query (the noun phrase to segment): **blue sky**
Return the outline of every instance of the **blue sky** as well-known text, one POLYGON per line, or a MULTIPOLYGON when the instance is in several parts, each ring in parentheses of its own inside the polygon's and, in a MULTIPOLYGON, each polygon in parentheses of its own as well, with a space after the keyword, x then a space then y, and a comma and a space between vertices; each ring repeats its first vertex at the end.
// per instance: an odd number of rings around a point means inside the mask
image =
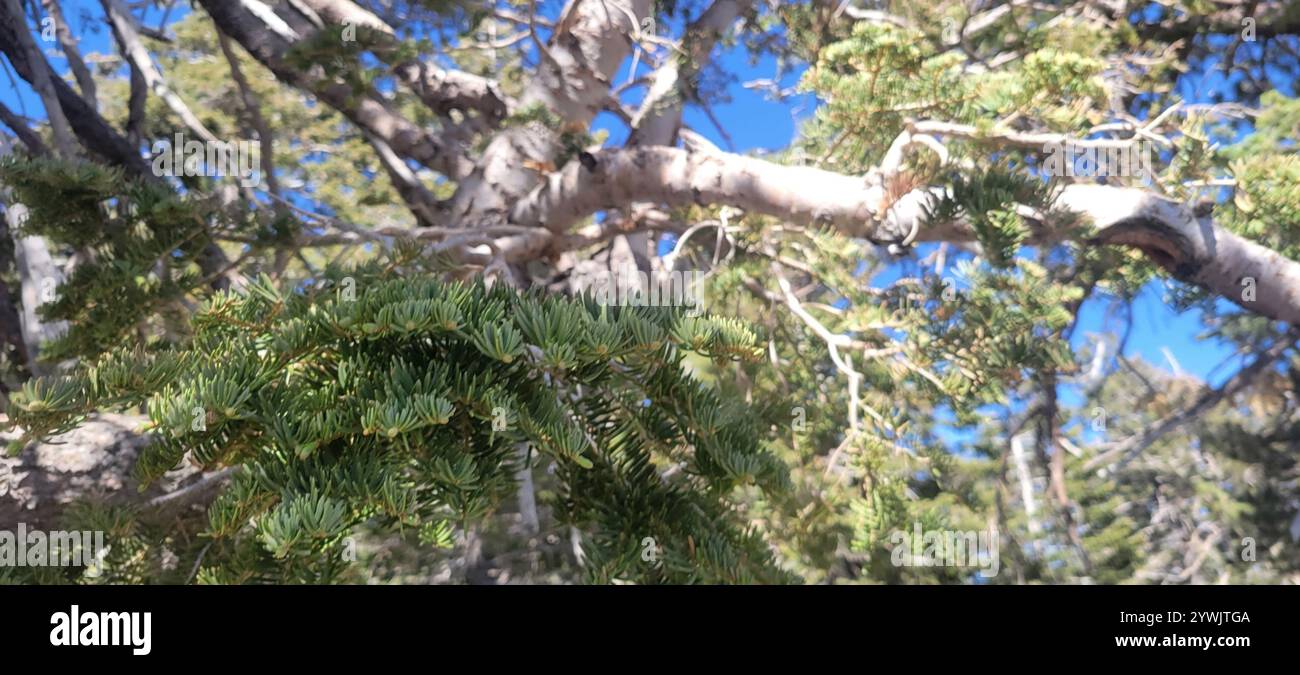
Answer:
MULTIPOLYGON (((808 94, 777 102, 762 92, 744 88, 742 82, 773 77, 777 71, 776 61, 769 57, 752 64, 749 53, 740 47, 715 53, 715 58, 732 77, 726 93, 727 101, 714 105, 711 110, 730 138, 730 145, 707 115, 700 108, 690 107, 684 116, 687 124, 719 145, 742 153, 782 149, 797 135, 799 122, 811 114, 814 101, 808 94)), ((1239 360, 1221 367, 1232 355, 1232 346, 1200 338, 1203 320, 1199 311, 1175 312, 1167 300, 1167 283, 1159 280, 1146 286, 1133 306, 1133 326, 1126 353, 1171 371, 1165 348, 1184 372, 1219 385, 1239 367, 1239 360)), ((112 49, 110 33, 103 24, 97 0, 63 0, 65 12, 81 40, 83 52, 106 52, 112 49)), ((1112 299, 1098 295, 1085 303, 1074 339, 1076 348, 1088 342, 1090 334, 1124 331, 1123 312, 1112 306, 1112 299)), ((1177 91, 1190 102, 1203 102, 1225 87, 1224 77, 1209 63, 1183 77, 1177 91)), ((44 117, 39 99, 6 66, 8 77, 17 84, 0 90, 0 100, 16 111, 37 120, 44 117)), ((622 123, 608 114, 597 119, 597 127, 609 130, 611 144, 620 144, 627 135, 622 123)), ((52 45, 46 45, 48 56, 57 69, 65 70, 64 62, 52 45)), ((779 85, 791 87, 799 77, 798 70, 785 74, 779 85)), ((554 16, 560 3, 544 2, 542 14, 554 16)), ((187 3, 180 3, 171 17, 184 16, 187 3)), ((155 26, 159 13, 152 10, 145 22, 155 26)), ((1289 73, 1268 73, 1283 82, 1289 73)), ((627 64, 616 82, 626 81, 627 64)), ((1294 94, 1282 82, 1283 93, 1294 94)))
MULTIPOLYGON (((1167 349, 1183 372, 1220 385, 1240 367, 1240 362, 1221 367, 1234 353, 1233 345, 1199 338, 1204 329, 1201 311, 1176 312, 1166 296, 1169 282, 1156 280, 1146 286, 1133 304, 1133 326, 1125 356, 1140 357, 1167 370, 1173 370, 1163 350, 1167 349)), ((776 102, 755 91, 744 88, 739 84, 753 79, 773 77, 776 71, 775 59, 767 58, 751 66, 748 53, 741 47, 716 55, 724 69, 736 74, 736 81, 727 92, 732 101, 712 106, 714 117, 726 128, 738 152, 779 149, 788 144, 797 133, 797 122, 812 115, 812 102, 808 96, 785 102, 776 102)), ((1112 308, 1113 299, 1098 293, 1084 304, 1073 341, 1076 348, 1088 343, 1091 334, 1125 331, 1125 314, 1120 307, 1112 308)), ((1222 89, 1222 76, 1215 72, 1184 78, 1180 91, 1191 102, 1207 101, 1209 92, 1222 89)), ((722 138, 708 117, 700 109, 688 109, 685 118, 688 125, 721 146, 722 138)), ((798 80, 799 70, 783 78, 781 86, 788 87, 798 80)), ((895 270, 887 270, 875 279, 881 283, 898 274, 895 270)))

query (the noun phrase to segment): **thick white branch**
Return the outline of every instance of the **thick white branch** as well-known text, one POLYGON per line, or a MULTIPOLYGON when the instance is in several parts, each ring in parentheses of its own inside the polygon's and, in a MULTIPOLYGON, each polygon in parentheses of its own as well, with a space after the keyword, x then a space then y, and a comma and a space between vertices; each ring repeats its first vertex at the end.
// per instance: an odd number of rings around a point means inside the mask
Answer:
MULTIPOLYGON (((755 158, 721 152, 695 153, 669 147, 643 147, 587 154, 551 176, 512 208, 512 224, 545 227, 558 234, 593 212, 636 202, 657 202, 672 206, 725 204, 803 224, 831 225, 848 235, 882 243, 900 242, 918 225, 918 240, 971 241, 975 234, 965 222, 924 223, 924 205, 943 188, 918 189, 889 204, 883 188, 864 179, 809 167, 780 165, 755 158)), ((1180 204, 1140 189, 1075 183, 1062 189, 1055 206, 1082 214, 1095 228, 1087 244, 1118 244, 1136 247, 1178 279, 1203 287, 1255 313, 1294 324, 1300 323, 1300 264, 1264 247, 1233 234, 1180 204)), ((1053 230, 1049 221, 1034 241, 1050 244, 1069 235, 1064 229, 1053 230)))
POLYGON ((753 3, 739 0, 717 0, 687 28, 687 35, 682 41, 688 59, 668 58, 650 75, 650 84, 646 96, 632 122, 633 129, 628 145, 670 145, 674 142, 682 120, 685 98, 692 93, 690 83, 681 81, 680 65, 686 60, 698 71, 706 64, 714 47, 728 29, 753 3))

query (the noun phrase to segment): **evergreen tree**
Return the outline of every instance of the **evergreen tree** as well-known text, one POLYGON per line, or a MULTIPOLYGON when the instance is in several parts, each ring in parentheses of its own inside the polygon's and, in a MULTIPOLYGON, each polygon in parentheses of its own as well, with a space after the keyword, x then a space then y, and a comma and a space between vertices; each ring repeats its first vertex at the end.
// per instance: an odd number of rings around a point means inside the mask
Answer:
POLYGON ((374 2, 342 0, 248 3, 207 0, 151 29, 160 14, 104 0, 102 17, 123 68, 91 70, 56 2, 0 9, 0 52, 46 107, 42 123, 0 107, 0 119, 21 146, 0 161, 7 225, 0 243, 0 335, 10 452, 21 458, 109 413, 138 419, 146 440, 128 482, 146 495, 87 493, 41 525, 105 531, 114 543, 102 569, 0 569, 0 580, 23 582, 272 582, 465 581, 784 583, 1234 583, 1295 581, 1298 569, 1296 322, 1300 320, 1300 159, 1296 158, 1299 9, 1294 3, 839 1, 374 2), (724 151, 687 121, 712 117, 734 91, 737 52, 778 69, 772 79, 745 83, 782 105, 810 102, 794 142, 774 153, 724 151), (1133 355, 1134 310, 1156 297, 1204 323, 1195 339, 1234 356, 1208 380, 1133 355), (929 565, 911 537, 916 532, 990 533, 996 549, 989 564, 929 565), (656 273, 701 272, 706 308, 651 302, 656 273), (66 70, 39 50, 44 17, 70 31, 56 42, 66 70), (235 174, 212 149, 254 150, 256 172, 235 174), (1198 77, 1228 73, 1214 95, 1193 92, 1198 77), (190 139, 208 154, 164 166, 190 139), (636 282, 630 304, 607 284, 636 282))

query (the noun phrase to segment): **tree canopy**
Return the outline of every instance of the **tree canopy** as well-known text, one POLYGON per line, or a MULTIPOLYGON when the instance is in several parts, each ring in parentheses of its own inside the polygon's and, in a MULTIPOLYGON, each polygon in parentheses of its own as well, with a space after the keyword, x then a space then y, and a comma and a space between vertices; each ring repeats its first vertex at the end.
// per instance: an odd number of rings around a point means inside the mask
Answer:
POLYGON ((36 582, 1157 583, 1272 583, 1298 580, 1300 316, 1300 5, 1279 0, 888 0, 574 0, 547 2, 453 0, 1 1, 0 48, 16 86, 0 103, 0 199, 6 213, 0 245, 0 363, 11 457, 0 462, 0 522, 106 532, 112 548, 96 568, 0 568, 0 581, 36 582), (986 557, 946 565, 925 551, 931 533, 966 533, 986 557), (793 137, 757 126, 761 107, 791 114, 793 137), (1154 303, 1181 317, 1171 328, 1141 321, 1154 303))

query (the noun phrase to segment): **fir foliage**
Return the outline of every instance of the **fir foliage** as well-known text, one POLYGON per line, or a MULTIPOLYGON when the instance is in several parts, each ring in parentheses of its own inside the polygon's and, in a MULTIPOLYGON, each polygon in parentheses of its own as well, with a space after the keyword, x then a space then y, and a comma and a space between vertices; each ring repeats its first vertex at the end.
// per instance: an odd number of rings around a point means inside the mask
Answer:
MULTIPOLYGON (((741 324, 668 308, 599 306, 591 297, 575 299, 437 281, 437 263, 415 247, 402 247, 388 259, 349 269, 331 268, 309 286, 287 291, 263 276, 239 291, 214 292, 194 313, 177 345, 131 343, 107 350, 70 374, 30 381, 10 399, 9 418, 26 433, 14 446, 71 428, 94 410, 145 405, 154 441, 140 455, 135 471, 145 486, 187 460, 204 469, 243 466, 232 486, 210 506, 207 535, 224 544, 206 555, 201 579, 330 581, 344 578, 339 549, 351 530, 372 519, 446 543, 450 530, 488 517, 515 488, 520 443, 534 450, 529 461, 555 465, 563 519, 590 535, 583 543, 592 579, 606 580, 737 582, 788 578, 774 567, 765 545, 733 512, 727 495, 741 485, 779 491, 787 484, 783 465, 762 449, 752 414, 691 378, 682 368, 686 350, 720 362, 756 356, 755 335, 741 324), (656 542, 658 565, 642 560, 645 539, 656 542)), ((97 245, 98 263, 136 273, 137 251, 162 249, 159 239, 87 239, 82 229, 59 229, 34 191, 33 221, 48 237, 83 237, 67 243, 97 245)), ((106 292, 106 287, 73 277, 54 308, 69 313, 76 293, 106 292)), ((173 200, 169 209, 141 207, 144 215, 181 213, 173 200)), ((166 236, 179 214, 150 230, 166 236)), ((81 337, 76 345, 90 352, 100 343, 81 337)), ((51 168, 42 164, 37 175, 51 181, 51 168)), ((100 191, 82 198, 98 203, 100 191)))

